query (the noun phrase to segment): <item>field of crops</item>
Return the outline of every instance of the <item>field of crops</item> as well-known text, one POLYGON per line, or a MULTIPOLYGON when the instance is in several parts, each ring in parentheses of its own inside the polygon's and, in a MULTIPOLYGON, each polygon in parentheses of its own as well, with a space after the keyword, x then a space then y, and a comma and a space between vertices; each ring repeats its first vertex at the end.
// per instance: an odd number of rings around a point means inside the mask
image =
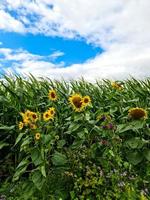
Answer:
POLYGON ((98 81, 95 83, 89 83, 83 80, 66 82, 67 81, 54 81, 47 79, 36 79, 32 75, 26 79, 18 76, 12 77, 5 76, 0 82, 0 190, 0 199, 7 200, 137 200, 150 200, 150 120, 149 116, 150 108, 150 78, 143 81, 132 79, 124 81, 120 81, 112 82, 108 80, 98 81))

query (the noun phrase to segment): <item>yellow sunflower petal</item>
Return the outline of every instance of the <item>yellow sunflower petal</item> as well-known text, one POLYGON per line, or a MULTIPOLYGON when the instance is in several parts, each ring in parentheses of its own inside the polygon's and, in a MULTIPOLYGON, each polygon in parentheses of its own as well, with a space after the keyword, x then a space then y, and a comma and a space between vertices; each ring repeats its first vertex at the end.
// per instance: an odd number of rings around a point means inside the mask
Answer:
POLYGON ((22 130, 24 126, 24 123, 23 122, 19 122, 19 126, 18 124, 19 130, 22 130))

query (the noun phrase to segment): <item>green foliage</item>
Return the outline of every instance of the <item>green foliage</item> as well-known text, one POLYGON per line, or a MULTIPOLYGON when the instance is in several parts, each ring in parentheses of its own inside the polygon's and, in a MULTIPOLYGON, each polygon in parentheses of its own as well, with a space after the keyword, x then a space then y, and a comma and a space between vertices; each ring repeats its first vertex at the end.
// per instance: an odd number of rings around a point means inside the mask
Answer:
POLYGON ((150 120, 149 116, 150 104, 150 80, 140 81, 133 79, 122 82, 116 82, 122 89, 113 88, 109 80, 97 81, 94 85, 83 80, 67 82, 63 81, 60 82, 47 79, 37 79, 31 75, 28 79, 24 79, 18 76, 12 77, 5 76, 0 82, 0 128, 1 170, 0 174, 2 179, 2 183, 0 188, 0 199, 3 194, 9 200, 44 200, 48 199, 53 200, 91 200, 95 199, 100 200, 109 200, 114 199, 123 200, 150 199, 150 171, 149 167, 150 163, 150 120), (79 93, 83 96, 88 95, 91 99, 91 104, 84 108, 82 112, 75 112, 69 102, 69 96, 75 93, 79 93), (22 121, 21 112, 25 113, 28 109, 39 116, 37 121, 32 124, 25 125, 19 130, 19 122, 22 121), (148 118, 135 120, 128 114, 129 109, 138 107, 145 109, 148 113, 148 118), (55 114, 53 120, 44 121, 42 115, 50 107, 55 109, 55 114), (54 89, 57 93, 58 99, 55 101, 48 99, 48 93, 50 89, 54 89), (35 125, 34 129, 30 125, 35 125), (36 134, 40 134, 39 139, 36 134))

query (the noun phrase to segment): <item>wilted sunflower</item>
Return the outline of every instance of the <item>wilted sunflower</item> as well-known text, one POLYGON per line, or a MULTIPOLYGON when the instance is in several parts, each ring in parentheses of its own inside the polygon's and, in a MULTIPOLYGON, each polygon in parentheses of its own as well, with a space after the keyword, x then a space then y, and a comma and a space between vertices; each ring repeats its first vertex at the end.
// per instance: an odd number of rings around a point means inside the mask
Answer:
POLYGON ((137 108, 133 108, 129 109, 128 114, 128 116, 132 118, 133 119, 137 119, 135 120, 142 119, 146 119, 147 117, 147 111, 142 108, 136 107, 137 108))
POLYGON ((38 140, 40 139, 41 135, 40 133, 36 133, 35 135, 35 139, 38 140))
POLYGON ((88 106, 91 102, 91 98, 89 96, 85 96, 82 98, 82 102, 84 106, 88 106))
POLYGON ((24 123, 23 122, 19 122, 19 126, 18 124, 19 130, 22 130, 24 126, 24 123))
POLYGON ((55 101, 56 101, 58 97, 57 96, 56 92, 53 88, 52 90, 49 90, 48 97, 50 100, 55 101))
POLYGON ((34 124, 30 124, 30 128, 33 129, 37 129, 37 126, 34 124))
POLYGON ((122 90, 123 89, 122 85, 116 82, 112 82, 111 85, 114 89, 118 90, 122 90))
POLYGON ((107 121, 111 121, 111 116, 107 114, 102 114, 97 116, 97 120, 101 122, 107 121))
POLYGON ((76 94, 72 95, 70 98, 69 96, 69 101, 71 105, 72 105, 74 110, 76 111, 74 112, 80 112, 84 109, 84 105, 82 100, 82 96, 79 94, 76 94))

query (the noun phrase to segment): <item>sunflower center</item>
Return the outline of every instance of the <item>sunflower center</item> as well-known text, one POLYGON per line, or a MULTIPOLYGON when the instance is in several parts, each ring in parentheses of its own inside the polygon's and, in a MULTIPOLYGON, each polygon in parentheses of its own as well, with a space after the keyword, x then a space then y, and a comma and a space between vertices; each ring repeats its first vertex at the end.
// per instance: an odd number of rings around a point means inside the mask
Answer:
POLYGON ((134 117, 132 118, 138 119, 144 117, 145 115, 144 111, 140 110, 136 110, 132 113, 130 114, 134 117))
POLYGON ((49 116, 49 114, 46 114, 45 117, 48 118, 49 116))
POLYGON ((81 108, 82 104, 81 98, 79 97, 74 97, 72 101, 75 106, 75 107, 80 108, 81 108))
POLYGON ((84 100, 84 103, 88 103, 89 101, 88 97, 87 99, 86 97, 84 100))
POLYGON ((51 97, 54 98, 55 98, 55 93, 53 92, 51 92, 51 97))
POLYGON ((34 114, 32 115, 33 119, 36 119, 38 117, 34 114))

